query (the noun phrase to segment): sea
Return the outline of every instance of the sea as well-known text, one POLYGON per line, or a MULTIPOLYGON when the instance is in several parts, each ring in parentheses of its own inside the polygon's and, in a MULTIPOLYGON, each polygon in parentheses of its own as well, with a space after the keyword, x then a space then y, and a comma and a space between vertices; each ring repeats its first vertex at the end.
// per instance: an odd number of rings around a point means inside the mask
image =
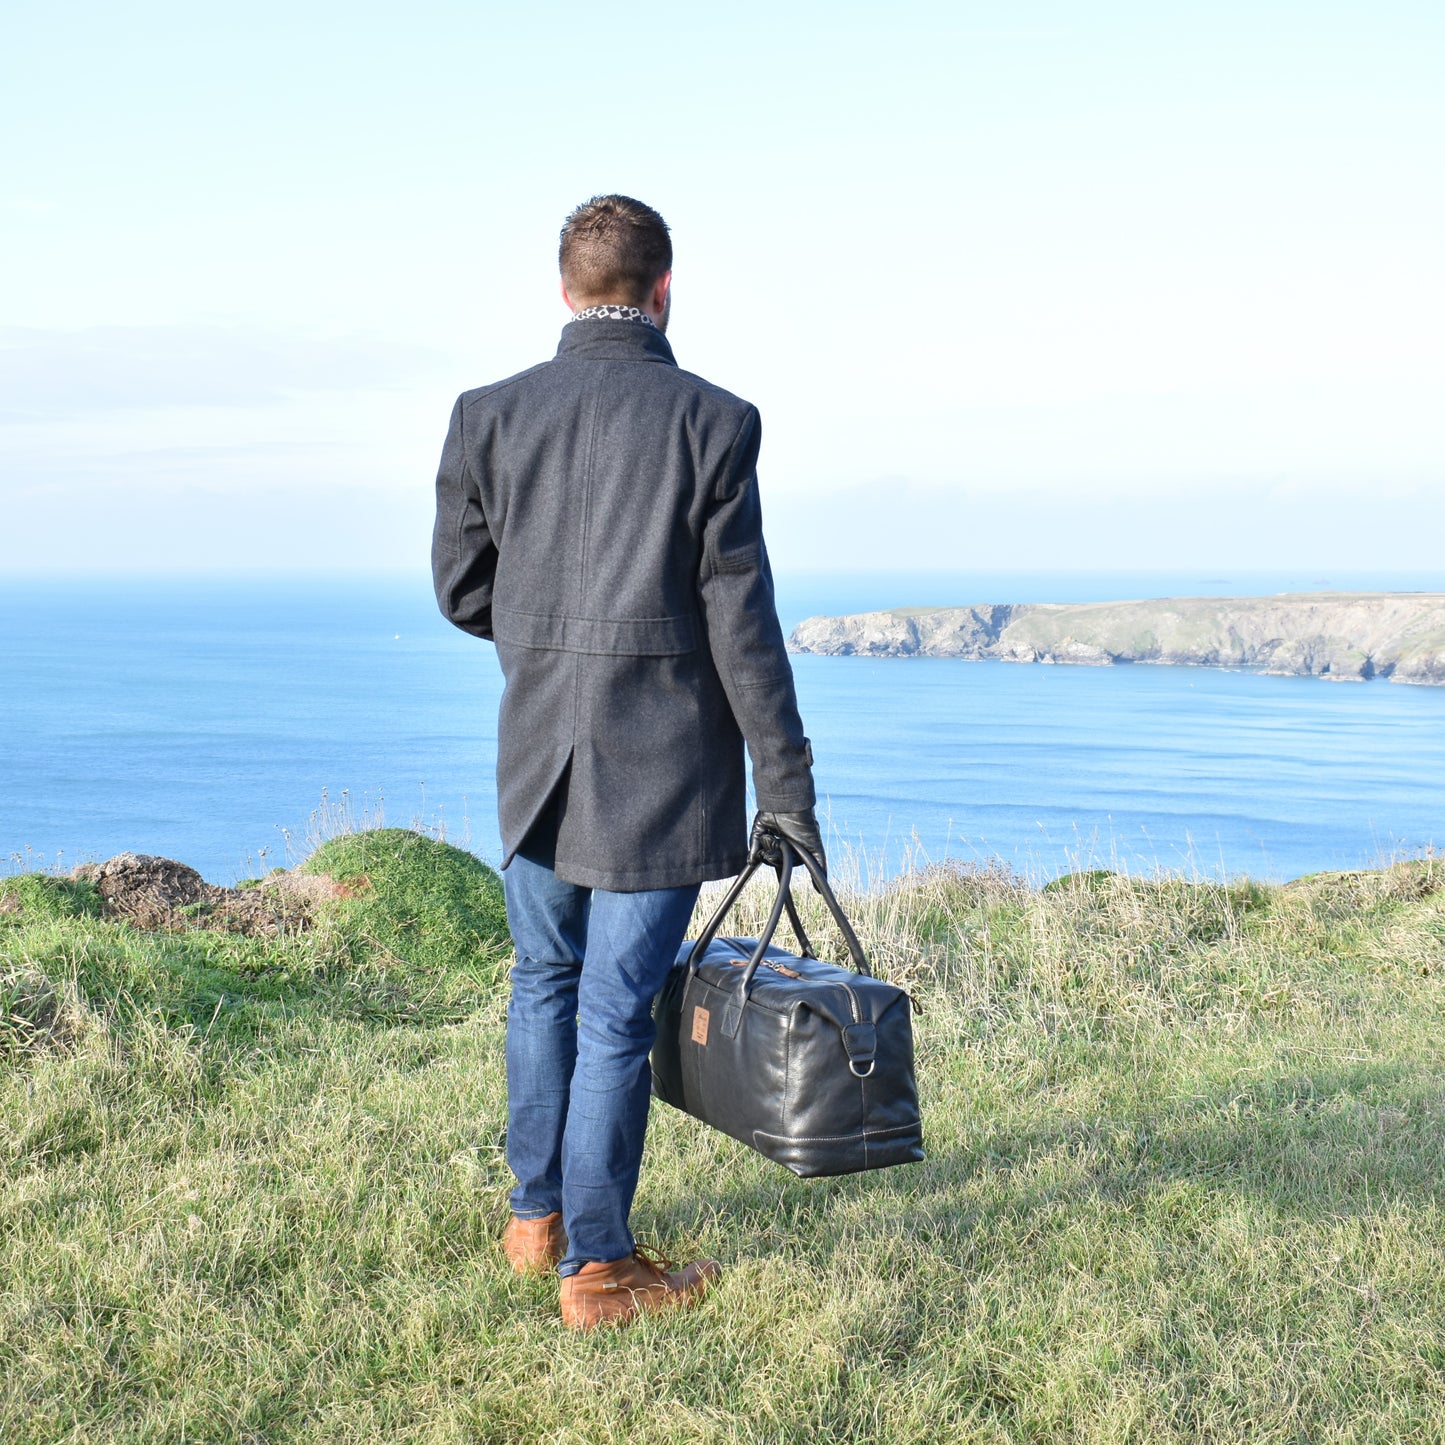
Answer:
MULTIPOLYGON (((0 579, 0 871, 61 870, 128 851, 178 858, 220 884, 298 862, 320 840, 348 826, 418 826, 496 863, 495 742, 501 679, 492 648, 453 629, 437 613, 426 575, 0 579)), ((1445 847, 1445 688, 1265 676, 1217 669, 1133 665, 1110 668, 798 656, 793 662, 831 853, 867 884, 934 862, 1009 867, 1037 882, 1080 867, 1280 881, 1325 869, 1371 867, 1445 847)), ((992 572, 779 575, 776 591, 785 631, 807 616, 910 606, 1345 590, 1445 591, 1445 573, 992 572)))

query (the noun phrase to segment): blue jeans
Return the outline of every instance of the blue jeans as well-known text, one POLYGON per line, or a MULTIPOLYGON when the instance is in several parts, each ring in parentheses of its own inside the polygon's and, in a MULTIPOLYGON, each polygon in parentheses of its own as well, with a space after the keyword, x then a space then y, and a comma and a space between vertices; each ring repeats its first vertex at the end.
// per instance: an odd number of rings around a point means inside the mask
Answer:
POLYGON ((517 1182, 510 1199, 514 1215, 531 1220, 561 1210, 570 1246, 559 1273, 569 1276, 587 1263, 630 1257, 635 1243, 628 1222, 639 1171, 650 1098, 649 1052, 655 1036, 652 1003, 679 951, 699 890, 698 886, 631 892, 595 890, 564 882, 553 872, 551 843, 545 838, 524 846, 503 873, 509 926, 517 953, 507 1017, 506 1056, 508 1095, 507 1160, 517 1182))

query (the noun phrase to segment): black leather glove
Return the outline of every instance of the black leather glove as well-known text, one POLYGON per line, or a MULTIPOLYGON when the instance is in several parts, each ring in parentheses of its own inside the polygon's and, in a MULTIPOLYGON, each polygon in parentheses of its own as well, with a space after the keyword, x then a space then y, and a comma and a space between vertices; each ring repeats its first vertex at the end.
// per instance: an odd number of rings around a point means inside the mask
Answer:
POLYGON ((814 809, 810 808, 804 811, 790 812, 758 812, 753 826, 751 842, 753 854, 760 854, 769 863, 775 862, 776 848, 770 848, 769 841, 771 837, 781 837, 795 848, 806 850, 817 863, 821 872, 826 876, 827 862, 814 809))

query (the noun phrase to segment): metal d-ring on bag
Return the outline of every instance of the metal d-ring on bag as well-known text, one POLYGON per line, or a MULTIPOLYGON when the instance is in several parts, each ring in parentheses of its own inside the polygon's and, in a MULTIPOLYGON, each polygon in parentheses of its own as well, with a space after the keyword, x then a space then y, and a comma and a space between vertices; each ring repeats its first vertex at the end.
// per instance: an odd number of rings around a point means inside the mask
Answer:
POLYGON ((748 1145, 801 1176, 841 1174, 917 1161, 924 1157, 914 1067, 911 1000, 905 991, 873 975, 864 951, 816 860, 802 848, 795 851, 841 931, 854 966, 853 970, 817 959, 791 896, 795 848, 783 838, 771 838, 766 853, 758 846, 696 941, 685 943, 655 1005, 657 1039, 651 1055, 655 1096, 748 1145), (778 870, 778 891, 760 939, 718 937, 719 930, 749 881, 767 861, 778 870), (802 952, 789 954, 771 942, 785 911, 802 952))

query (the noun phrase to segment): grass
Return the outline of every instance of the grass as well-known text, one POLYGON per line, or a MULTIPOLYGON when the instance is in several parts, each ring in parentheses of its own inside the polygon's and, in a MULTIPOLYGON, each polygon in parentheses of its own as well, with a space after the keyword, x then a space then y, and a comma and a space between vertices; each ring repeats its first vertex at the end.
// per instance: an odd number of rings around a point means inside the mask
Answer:
MULTIPOLYGON (((352 881, 314 929, 264 941, 214 933, 147 934, 97 916, 92 894, 49 878, 5 880, 21 911, 0 913, 0 1437, 7 1441, 795 1442, 1437 1441, 1445 1437, 1445 1070, 1442 1066, 1445 872, 1435 859, 1277 886, 1082 873, 1036 890, 1000 869, 933 867, 853 895, 849 906, 881 970, 915 992, 928 1162, 875 1175, 802 1182, 666 1108, 655 1109, 634 1225, 677 1257, 714 1253, 728 1270, 717 1292, 694 1312, 576 1338, 558 1326, 554 1284, 514 1279, 497 1255, 509 1181, 502 1158, 505 943, 496 877, 456 848, 394 830, 334 839, 311 865, 352 881)), ((804 911, 820 942, 832 935, 807 889, 804 911)), ((755 924, 767 899, 755 890, 739 930, 755 924)))

